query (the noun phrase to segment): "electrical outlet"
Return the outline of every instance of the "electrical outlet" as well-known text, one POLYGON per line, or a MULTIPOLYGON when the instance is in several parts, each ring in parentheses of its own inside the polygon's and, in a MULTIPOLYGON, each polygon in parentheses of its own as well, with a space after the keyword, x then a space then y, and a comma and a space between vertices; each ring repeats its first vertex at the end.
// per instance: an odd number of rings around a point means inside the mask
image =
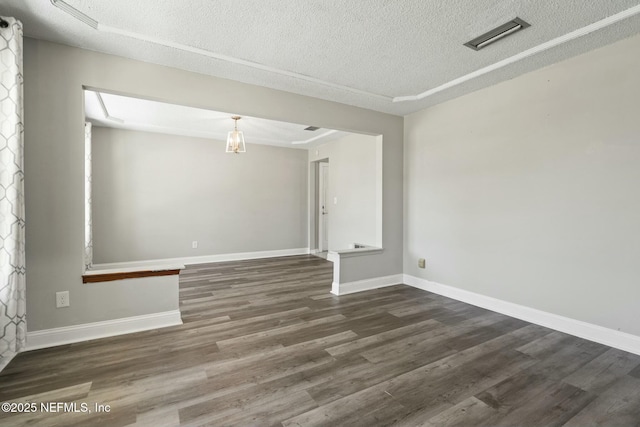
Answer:
POLYGON ((192 249, 197 249, 198 247, 198 241, 192 241, 192 249))
POLYGON ((419 260, 418 258, 418 267, 424 269, 426 265, 426 262, 424 258, 420 258, 419 260))
POLYGON ((61 292, 56 292, 56 308, 68 307, 70 304, 69 291, 59 291, 61 292))

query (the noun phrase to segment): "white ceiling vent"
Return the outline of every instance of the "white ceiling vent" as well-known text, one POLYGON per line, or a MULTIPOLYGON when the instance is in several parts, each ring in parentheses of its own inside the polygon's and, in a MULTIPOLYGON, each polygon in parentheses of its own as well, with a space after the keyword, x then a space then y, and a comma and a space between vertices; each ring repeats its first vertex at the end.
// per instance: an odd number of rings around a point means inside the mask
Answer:
POLYGON ((464 44, 466 46, 477 51, 505 37, 530 26, 531 25, 519 18, 516 18, 485 33, 464 44))

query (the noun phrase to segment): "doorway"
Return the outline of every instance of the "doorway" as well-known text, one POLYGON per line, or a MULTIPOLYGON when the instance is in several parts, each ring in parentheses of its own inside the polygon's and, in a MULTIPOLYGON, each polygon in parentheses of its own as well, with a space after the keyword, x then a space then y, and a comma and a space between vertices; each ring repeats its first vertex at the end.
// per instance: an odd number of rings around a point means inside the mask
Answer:
POLYGON ((318 188, 318 248, 319 252, 327 252, 329 247, 328 230, 329 222, 328 197, 329 177, 329 162, 320 162, 319 165, 318 188))

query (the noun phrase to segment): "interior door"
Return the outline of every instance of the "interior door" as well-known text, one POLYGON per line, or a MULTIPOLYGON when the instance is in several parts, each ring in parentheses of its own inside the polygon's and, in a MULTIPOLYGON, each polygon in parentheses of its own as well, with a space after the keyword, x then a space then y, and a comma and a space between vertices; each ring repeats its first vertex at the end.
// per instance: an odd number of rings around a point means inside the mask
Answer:
POLYGON ((327 200, 328 202, 328 183, 329 163, 320 163, 319 178, 319 237, 318 239, 320 251, 328 251, 328 214, 329 216, 327 200))

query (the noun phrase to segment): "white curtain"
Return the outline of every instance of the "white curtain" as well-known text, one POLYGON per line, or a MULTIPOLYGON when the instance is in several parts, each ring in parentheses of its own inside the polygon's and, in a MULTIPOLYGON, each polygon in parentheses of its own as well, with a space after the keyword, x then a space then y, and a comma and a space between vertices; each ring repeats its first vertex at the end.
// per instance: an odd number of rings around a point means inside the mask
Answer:
POLYGON ((23 87, 22 64, 22 24, 14 18, 3 17, 2 20, 9 25, 5 29, 0 25, 0 250, 0 368, 1 371, 15 355, 25 347, 26 337, 25 258, 25 238, 23 148, 23 87))
POLYGON ((85 269, 87 270, 91 269, 93 256, 92 231, 92 147, 92 124, 89 122, 85 122, 85 231, 84 244, 85 242, 84 259, 85 269))

